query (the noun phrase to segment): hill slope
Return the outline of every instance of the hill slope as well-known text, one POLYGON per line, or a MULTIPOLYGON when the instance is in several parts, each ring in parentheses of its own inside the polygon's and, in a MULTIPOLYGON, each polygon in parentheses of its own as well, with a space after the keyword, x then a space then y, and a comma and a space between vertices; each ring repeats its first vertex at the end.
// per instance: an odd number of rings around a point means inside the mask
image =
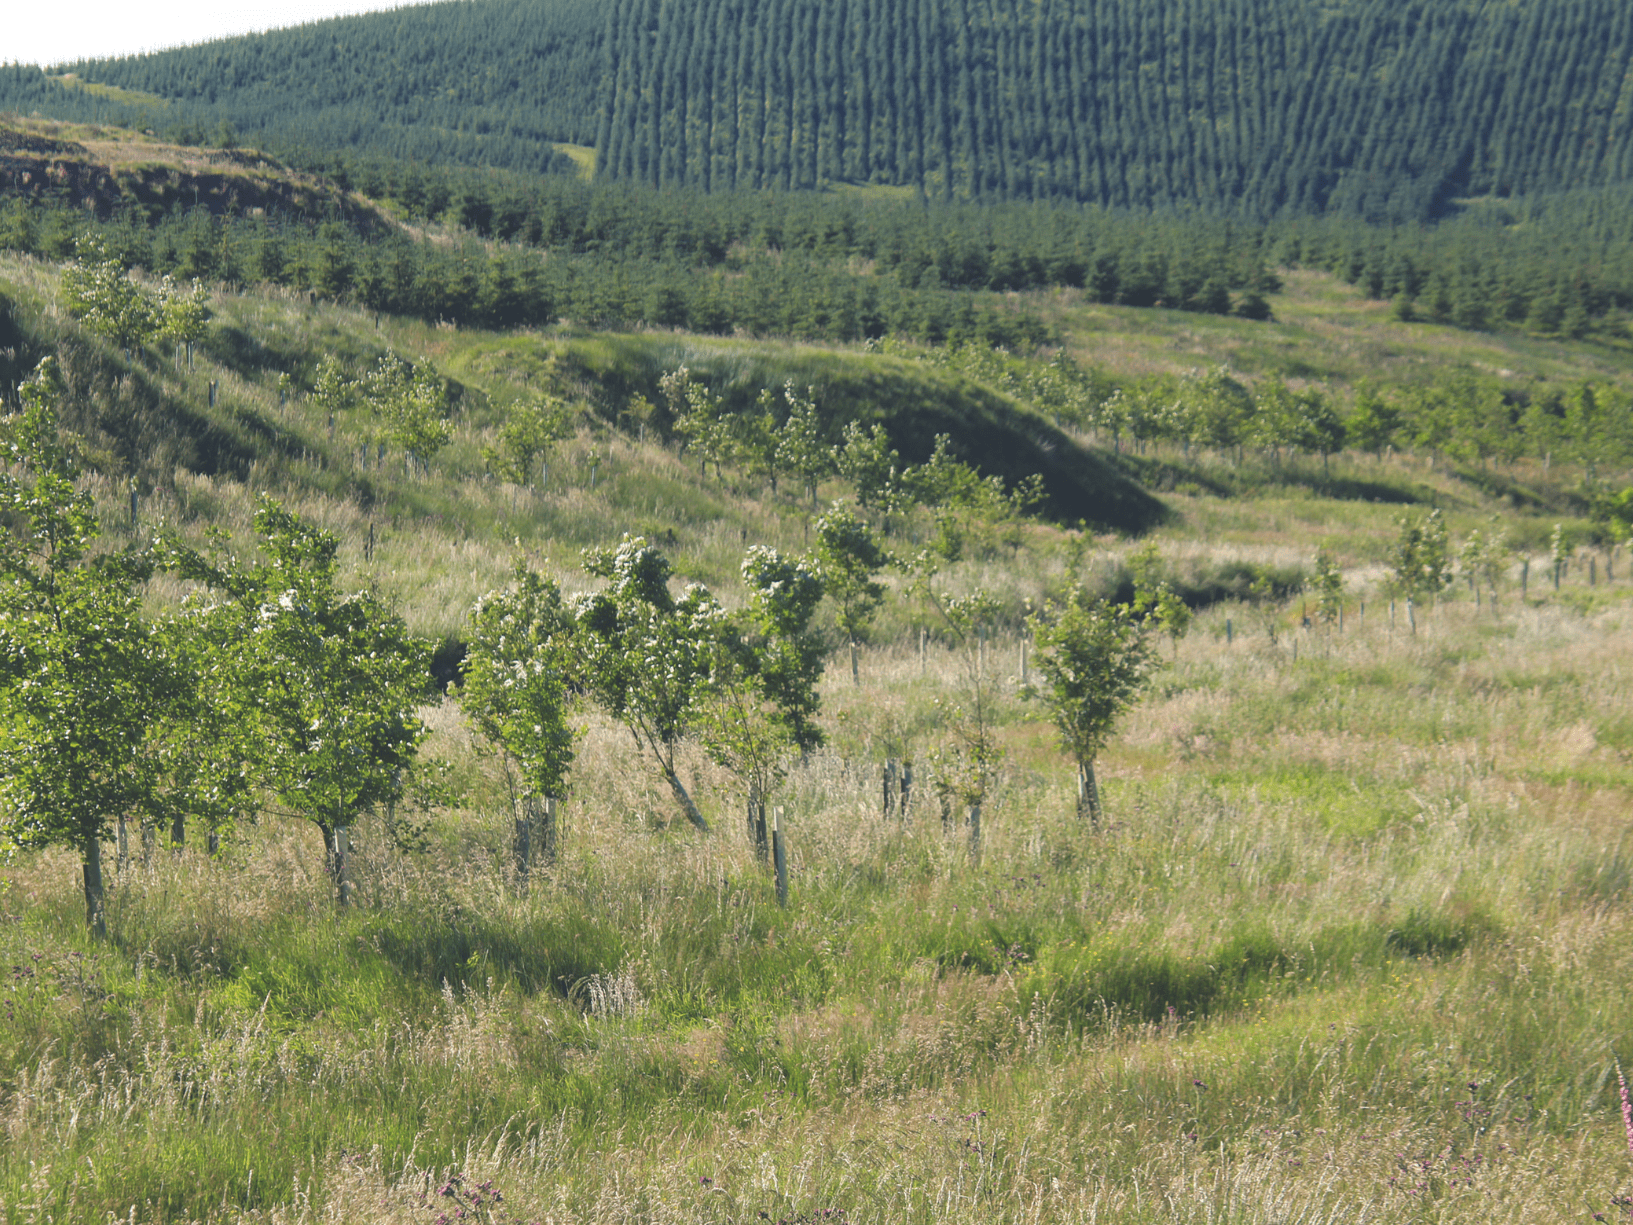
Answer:
MULTIPOLYGON (((533 170, 561 162, 552 142, 595 143, 602 175, 664 186, 800 189, 847 183, 911 185, 936 198, 1064 198, 1132 208, 1195 204, 1265 217, 1334 210, 1379 219, 1423 219, 1440 214, 1454 197, 1601 185, 1633 178, 1633 108, 1628 107, 1633 11, 1616 0, 1347 1, 1336 5, 1304 0, 1040 0, 794 0, 770 7, 733 0, 621 0, 604 7, 579 1, 461 0, 74 67, 78 79, 154 96, 147 119, 206 131, 223 122, 268 139, 533 170)), ((80 117, 131 118, 140 108, 17 68, 0 71, 0 106, 80 117)))

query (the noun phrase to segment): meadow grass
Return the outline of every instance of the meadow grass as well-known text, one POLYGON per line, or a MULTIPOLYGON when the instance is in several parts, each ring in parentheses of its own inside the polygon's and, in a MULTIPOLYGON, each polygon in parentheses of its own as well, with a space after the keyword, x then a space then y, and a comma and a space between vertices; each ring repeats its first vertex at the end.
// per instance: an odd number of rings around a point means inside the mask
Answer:
MULTIPOLYGON (((781 793, 794 884, 786 912, 751 852, 734 784, 695 752, 685 767, 717 829, 704 836, 679 823, 619 728, 587 721, 560 861, 517 892, 500 798, 435 815, 426 851, 395 851, 380 829, 359 831, 359 906, 336 912, 311 828, 277 819, 237 831, 218 860, 163 852, 118 874, 105 946, 84 938, 67 855, 18 859, 4 875, 6 1153, 0 1176, 7 1219, 431 1220, 461 1208, 487 1220, 1114 1220, 1570 1220, 1604 1209, 1629 1183, 1612 1060, 1633 1038, 1621 1006, 1629 964, 1624 599, 1588 618, 1552 598, 1497 613, 1447 602, 1412 635, 1376 619, 1345 634, 1295 631, 1301 646, 1193 632, 1102 763, 1110 822, 1094 831, 1070 813, 1066 769, 1009 678, 998 717, 1011 760, 977 864, 926 797, 901 818, 879 812, 878 768, 885 753, 923 753, 962 674, 951 655, 905 643, 867 653, 860 687, 838 674, 826 682, 834 738, 781 793)), ((451 705, 431 710, 441 753, 457 762, 473 750, 451 705)))
MULTIPOLYGON (((0 1218, 9 1221, 1088 1222, 1569 1221, 1619 1213, 1632 1186, 1614 1066, 1629 1050, 1632 725, 1624 701, 1633 653, 1627 564, 1592 587, 1578 565, 1555 592, 1540 566, 1553 517, 1411 457, 1228 472, 1222 458, 1147 455, 1196 479, 1162 495, 1174 514, 1152 536, 1175 579, 1202 584, 1233 563, 1297 570, 1325 543, 1347 574, 1345 627, 1304 626, 1302 601, 1203 608, 1099 762, 1108 818, 1096 829, 1074 816, 1070 770, 1020 676, 1021 616, 1078 577, 1100 592, 1124 582, 1132 540, 1033 524, 1017 548, 976 552, 940 576, 953 590, 993 589, 1006 606, 983 661, 1006 765, 985 810, 978 861, 958 810, 942 820, 927 764, 967 686, 972 661, 950 643, 898 576, 855 683, 836 665, 822 685, 827 742, 775 794, 789 840, 791 892, 784 910, 749 840, 740 785, 689 744, 680 770, 715 828, 693 831, 623 729, 585 710, 558 860, 516 880, 505 791, 450 698, 423 710, 467 804, 422 814, 423 844, 402 850, 373 818, 354 831, 356 905, 337 909, 314 826, 271 813, 230 832, 212 860, 199 833, 111 872, 107 942, 89 940, 71 854, 16 855, 0 871, 0 1218), (1440 504, 1457 535, 1497 518, 1534 559, 1527 599, 1511 567, 1496 607, 1456 589, 1407 618, 1378 586, 1400 513, 1440 504), (881 767, 912 758, 916 798, 905 814, 881 812, 881 767), (1329 495, 1366 484, 1400 500, 1329 495)), ((638 530, 659 540, 683 574, 740 601, 735 569, 747 543, 801 549, 810 507, 741 477, 716 478, 588 413, 532 491, 485 479, 479 461, 504 399, 538 378, 536 341, 450 332, 287 298, 221 294, 217 317, 275 355, 224 338, 189 373, 168 362, 79 355, 88 395, 127 405, 140 378, 165 402, 199 406, 216 378, 215 423, 247 448, 144 486, 135 530, 122 473, 87 479, 118 545, 163 519, 193 537, 218 524, 243 548, 258 494, 269 490, 340 537, 348 581, 377 583, 422 635, 457 634, 470 601, 525 553, 578 589, 577 550, 638 530), (324 349, 366 364, 388 346, 437 359, 467 387, 453 442, 429 479, 353 462, 363 427, 277 398, 278 364, 324 349)), ((7 258, 0 273, 46 334, 72 341, 43 266, 7 258)), ((643 369, 689 339, 585 340, 643 369)), ((771 373, 775 346, 700 345, 771 373)), ((1573 477, 1521 467, 1516 476, 1564 500, 1573 477)), ((928 524, 906 517, 891 541, 902 552, 921 546, 928 524)), ((182 594, 161 579, 149 594, 156 610, 182 594)))

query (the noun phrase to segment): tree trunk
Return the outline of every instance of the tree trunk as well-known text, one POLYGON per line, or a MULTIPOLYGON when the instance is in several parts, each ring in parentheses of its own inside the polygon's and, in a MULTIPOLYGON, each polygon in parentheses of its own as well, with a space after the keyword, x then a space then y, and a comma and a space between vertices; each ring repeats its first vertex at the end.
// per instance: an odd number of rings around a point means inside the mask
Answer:
POLYGON ((351 898, 351 889, 349 877, 349 861, 350 855, 349 832, 347 827, 341 826, 334 829, 330 846, 330 863, 333 879, 336 885, 338 904, 343 907, 349 906, 351 898))
POLYGON ((749 835, 757 860, 762 863, 766 862, 769 854, 769 841, 764 800, 760 797, 758 786, 751 782, 747 806, 747 818, 749 835))
POLYGON ((101 846, 100 837, 94 836, 86 842, 83 855, 83 887, 87 910, 87 923, 97 940, 105 940, 107 935, 105 917, 101 846))
POLYGON ((1077 814, 1080 818, 1087 816, 1094 827, 1098 828, 1102 812, 1093 760, 1079 762, 1077 780, 1077 814))
POLYGON ((701 831, 708 832, 710 827, 692 799, 678 775, 672 768, 664 766, 665 779, 669 786, 675 799, 690 822, 701 831))

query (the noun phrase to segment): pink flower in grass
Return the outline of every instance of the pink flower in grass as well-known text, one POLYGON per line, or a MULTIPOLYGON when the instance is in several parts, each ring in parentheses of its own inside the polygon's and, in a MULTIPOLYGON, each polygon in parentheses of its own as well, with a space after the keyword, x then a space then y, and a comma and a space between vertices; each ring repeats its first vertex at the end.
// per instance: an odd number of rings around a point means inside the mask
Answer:
POLYGON ((1617 1067, 1620 1090, 1622 1116, 1628 1141, 1630 1156, 1633 1156, 1633 1103, 1630 1099, 1628 1084, 1618 1062, 1617 1067))

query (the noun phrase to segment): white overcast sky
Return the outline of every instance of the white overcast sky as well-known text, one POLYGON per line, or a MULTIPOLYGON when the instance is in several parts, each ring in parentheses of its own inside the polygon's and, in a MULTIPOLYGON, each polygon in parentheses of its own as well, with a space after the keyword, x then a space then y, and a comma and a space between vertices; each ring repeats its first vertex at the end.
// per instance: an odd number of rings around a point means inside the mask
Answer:
POLYGON ((233 35, 304 23, 334 16, 402 7, 413 0, 264 0, 260 3, 238 4, 216 0, 79 0, 4 0, 5 15, 0 20, 0 61, 46 65, 168 48, 233 35))

